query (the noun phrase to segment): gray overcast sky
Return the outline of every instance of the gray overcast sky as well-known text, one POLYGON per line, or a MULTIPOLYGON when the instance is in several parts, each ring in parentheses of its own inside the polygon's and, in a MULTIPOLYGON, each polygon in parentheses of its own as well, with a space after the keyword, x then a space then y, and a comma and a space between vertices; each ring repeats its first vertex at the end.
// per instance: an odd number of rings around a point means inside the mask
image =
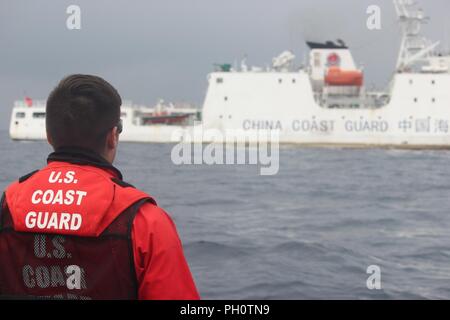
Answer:
MULTIPOLYGON (((393 0, 159 0, 0 0, 0 128, 7 128, 13 101, 23 97, 25 93, 33 98, 45 99, 53 86, 65 75, 72 73, 87 73, 101 75, 116 86, 124 99, 153 106, 158 98, 174 101, 187 101, 202 105, 206 87, 206 76, 216 62, 233 62, 247 55, 249 64, 265 66, 275 56, 287 49, 295 51, 299 65, 306 51, 305 39, 321 41, 331 39, 342 38, 350 45, 358 64, 364 65, 368 84, 386 85, 392 73, 399 44, 399 31, 395 21, 393 0), (366 10, 369 4, 378 4, 382 9, 382 31, 369 31, 366 27, 366 10), (81 6, 82 30, 72 32, 66 28, 66 9, 71 3, 81 6)), ((425 30, 432 39, 443 41, 444 47, 449 47, 450 35, 450 0, 418 0, 432 20, 425 30)))

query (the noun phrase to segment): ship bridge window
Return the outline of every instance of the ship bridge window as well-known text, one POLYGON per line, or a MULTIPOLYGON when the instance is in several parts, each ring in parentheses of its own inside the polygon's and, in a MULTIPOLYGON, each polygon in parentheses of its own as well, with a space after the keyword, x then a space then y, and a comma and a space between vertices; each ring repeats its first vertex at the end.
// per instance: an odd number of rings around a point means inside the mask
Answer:
POLYGON ((25 112, 17 112, 15 116, 17 119, 21 119, 25 118, 25 114, 26 116, 25 112))
POLYGON ((317 69, 318 68, 321 66, 321 56, 320 52, 315 52, 314 57, 314 65, 317 69))
POLYGON ((33 118, 45 118, 45 112, 34 112, 33 114, 33 118))

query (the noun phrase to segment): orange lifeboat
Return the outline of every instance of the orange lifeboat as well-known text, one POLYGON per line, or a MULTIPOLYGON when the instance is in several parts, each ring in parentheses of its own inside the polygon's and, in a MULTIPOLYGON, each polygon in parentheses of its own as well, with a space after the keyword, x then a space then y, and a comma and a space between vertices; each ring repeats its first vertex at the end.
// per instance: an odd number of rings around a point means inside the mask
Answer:
POLYGON ((338 67, 330 67, 326 75, 325 80, 325 84, 332 86, 356 86, 361 87, 363 84, 363 73, 358 70, 343 70, 338 67))

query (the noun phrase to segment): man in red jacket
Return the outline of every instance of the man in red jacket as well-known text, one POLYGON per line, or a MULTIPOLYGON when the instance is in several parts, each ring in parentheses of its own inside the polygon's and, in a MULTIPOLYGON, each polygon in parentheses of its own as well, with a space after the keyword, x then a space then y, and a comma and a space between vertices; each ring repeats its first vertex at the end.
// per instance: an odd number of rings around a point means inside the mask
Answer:
POLYGON ((190 300, 200 299, 183 252, 182 245, 172 220, 156 203, 152 197, 123 181, 121 173, 112 164, 115 158, 122 126, 120 115, 121 98, 115 89, 106 81, 98 77, 86 75, 72 75, 62 80, 49 96, 46 111, 46 124, 48 140, 55 150, 47 159, 48 165, 42 169, 26 175, 8 187, 1 201, 0 230, 0 296, 6 298, 91 299, 135 299, 190 300))

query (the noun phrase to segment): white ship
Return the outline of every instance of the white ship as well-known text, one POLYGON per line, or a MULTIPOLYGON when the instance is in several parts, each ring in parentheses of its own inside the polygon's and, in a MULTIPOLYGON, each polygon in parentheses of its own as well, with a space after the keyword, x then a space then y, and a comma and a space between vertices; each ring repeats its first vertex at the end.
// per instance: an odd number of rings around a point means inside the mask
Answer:
MULTIPOLYGON (((420 148, 438 147, 443 148, 450 147, 450 56, 438 52, 439 42, 432 43, 421 34, 421 27, 428 19, 412 0, 393 0, 402 32, 402 38, 396 71, 386 92, 371 92, 365 89, 363 70, 357 67, 350 51, 343 41, 319 43, 309 42, 309 62, 303 68, 294 68, 295 55, 290 52, 285 52, 273 60, 272 67, 266 68, 247 67, 244 62, 239 69, 228 65, 221 65, 218 70, 208 76, 208 88, 202 111, 202 129, 219 132, 226 136, 229 131, 249 133, 242 140, 261 131, 275 131, 281 143, 313 145, 380 146, 420 148)), ((181 131, 189 135, 200 125, 192 126, 193 112, 188 112, 190 120, 183 124, 144 122, 142 107, 124 106, 124 133, 122 140, 148 142, 174 142, 174 133, 181 131)), ((13 139, 43 139, 45 132, 43 123, 44 111, 36 107, 28 108, 19 104, 13 110, 10 132, 13 139)))
MULTIPOLYGON (((131 142, 145 142, 164 143, 170 141, 174 130, 181 128, 192 127, 194 123, 200 120, 201 114, 200 110, 188 104, 181 105, 167 104, 161 99, 154 108, 152 108, 140 105, 136 105, 129 101, 124 102, 121 108, 121 117, 124 129, 121 135, 121 140, 131 142)), ((46 101, 35 101, 27 97, 22 101, 16 101, 14 106, 9 130, 11 139, 16 140, 46 140, 45 117, 46 101)))

